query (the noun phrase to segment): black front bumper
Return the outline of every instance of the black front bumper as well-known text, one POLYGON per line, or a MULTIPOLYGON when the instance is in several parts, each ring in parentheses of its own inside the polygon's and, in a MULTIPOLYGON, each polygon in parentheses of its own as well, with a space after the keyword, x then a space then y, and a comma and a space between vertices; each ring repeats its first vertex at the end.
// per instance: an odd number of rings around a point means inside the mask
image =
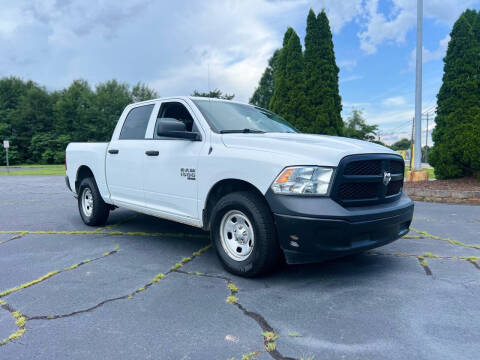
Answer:
POLYGON ((414 206, 412 200, 405 195, 393 202, 369 206, 345 208, 333 200, 327 197, 312 197, 308 198, 297 196, 274 195, 270 190, 267 194, 267 200, 273 212, 280 244, 288 263, 293 264, 316 262, 360 252, 387 244, 401 237, 407 233, 412 219, 414 206))

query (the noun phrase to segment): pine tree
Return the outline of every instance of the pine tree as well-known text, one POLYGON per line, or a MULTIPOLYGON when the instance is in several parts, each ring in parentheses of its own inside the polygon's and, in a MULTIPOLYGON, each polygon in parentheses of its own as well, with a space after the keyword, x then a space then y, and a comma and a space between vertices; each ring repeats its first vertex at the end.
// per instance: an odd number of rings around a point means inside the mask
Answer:
POLYGON ((478 55, 480 51, 480 14, 468 9, 456 21, 450 34, 451 38, 444 61, 444 69, 443 82, 437 97, 437 109, 436 126, 432 134, 434 146, 429 158, 430 163, 435 167, 435 172, 438 178, 446 178, 470 175, 480 170, 480 60, 478 55))
POLYGON ((339 93, 338 80, 339 69, 336 64, 332 36, 327 16, 323 9, 316 18, 314 11, 310 10, 307 19, 307 25, 305 41, 306 92, 308 108, 308 132, 333 135, 341 135, 343 132, 343 122, 340 114, 342 109, 341 100, 339 93))
POLYGON ((277 67, 274 76, 275 81, 274 92, 270 104, 271 109, 294 125, 298 129, 302 131, 307 131, 305 118, 306 112, 305 81, 304 65, 302 49, 299 37, 292 28, 288 28, 284 36, 283 47, 279 54, 277 67))
POLYGON ((269 60, 268 65, 263 74, 259 82, 259 84, 249 101, 250 104, 264 108, 269 110, 270 103, 274 90, 274 74, 277 64, 279 54, 281 50, 276 50, 269 60))

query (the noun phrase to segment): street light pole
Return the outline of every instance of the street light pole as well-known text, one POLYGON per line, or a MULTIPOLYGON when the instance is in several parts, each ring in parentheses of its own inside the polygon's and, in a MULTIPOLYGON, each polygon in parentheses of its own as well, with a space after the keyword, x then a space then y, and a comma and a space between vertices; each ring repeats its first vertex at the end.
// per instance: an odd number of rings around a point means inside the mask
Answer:
POLYGON ((423 0, 417 0, 417 31, 416 54, 416 80, 415 103, 415 125, 414 156, 414 170, 421 170, 421 120, 422 98, 422 41, 423 33, 423 0))

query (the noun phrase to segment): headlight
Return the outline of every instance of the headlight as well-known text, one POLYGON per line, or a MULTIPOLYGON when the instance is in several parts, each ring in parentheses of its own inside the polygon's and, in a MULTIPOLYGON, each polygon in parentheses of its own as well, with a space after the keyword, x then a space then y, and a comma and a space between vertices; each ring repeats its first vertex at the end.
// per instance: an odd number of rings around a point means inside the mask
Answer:
POLYGON ((283 170, 275 180, 271 187, 274 193, 280 194, 303 195, 326 195, 328 192, 330 183, 334 169, 332 168, 312 166, 304 166, 300 167, 289 167, 283 170))

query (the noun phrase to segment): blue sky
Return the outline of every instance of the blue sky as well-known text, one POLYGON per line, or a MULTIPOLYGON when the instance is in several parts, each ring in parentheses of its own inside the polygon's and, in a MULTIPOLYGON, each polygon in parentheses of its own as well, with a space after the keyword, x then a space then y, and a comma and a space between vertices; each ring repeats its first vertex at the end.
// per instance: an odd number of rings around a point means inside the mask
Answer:
MULTIPOLYGON (((93 86, 99 82, 114 78, 131 84, 142 81, 157 89, 162 96, 191 94, 194 89, 207 90, 210 76, 210 88, 218 88, 229 93, 235 93, 238 100, 248 101, 273 51, 281 45, 283 34, 287 26, 292 26, 304 40, 307 12, 311 7, 317 12, 324 8, 328 14, 333 32, 337 63, 340 68, 340 86, 345 118, 353 108, 362 109, 368 122, 379 124, 382 140, 390 143, 402 137, 409 137, 414 105, 416 0, 312 0, 197 0, 156 1, 138 0, 108 0, 94 1, 72 0, 0 0, 0 77, 12 75, 34 80, 52 90, 67 86, 73 79, 84 78, 93 86)), ((433 110, 443 71, 443 58, 448 42, 452 24, 465 8, 480 8, 480 0, 424 0, 424 43, 423 110, 433 110)))

